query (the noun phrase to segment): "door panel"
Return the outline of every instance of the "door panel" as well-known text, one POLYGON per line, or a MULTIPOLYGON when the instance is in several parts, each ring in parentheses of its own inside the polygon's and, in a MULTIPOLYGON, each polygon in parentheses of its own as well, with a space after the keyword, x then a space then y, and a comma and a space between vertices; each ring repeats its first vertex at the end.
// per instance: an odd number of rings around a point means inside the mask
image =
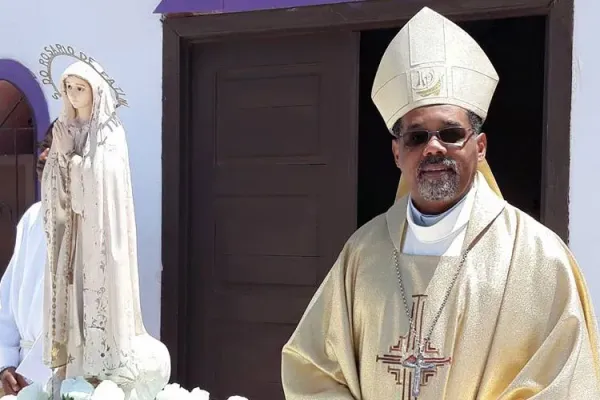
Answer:
POLYGON ((194 45, 191 55, 192 80, 191 139, 193 152, 191 201, 192 217, 190 279, 190 307, 188 349, 189 380, 211 392, 218 400, 237 393, 252 399, 283 399, 280 378, 281 349, 292 333, 316 289, 330 268, 346 240, 356 227, 356 114, 358 38, 354 32, 281 37, 194 45))

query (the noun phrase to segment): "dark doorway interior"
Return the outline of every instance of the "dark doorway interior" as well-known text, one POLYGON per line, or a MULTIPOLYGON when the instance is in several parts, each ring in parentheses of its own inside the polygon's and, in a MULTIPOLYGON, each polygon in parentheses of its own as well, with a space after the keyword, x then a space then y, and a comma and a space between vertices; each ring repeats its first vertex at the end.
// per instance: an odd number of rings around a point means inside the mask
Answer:
MULTIPOLYGON (((479 21, 471 21, 460 24, 481 46, 496 67, 500 80, 484 129, 488 136, 488 159, 505 199, 538 220, 540 216, 542 148, 545 55, 545 17, 527 17, 479 21)), ((393 201, 399 177, 391 152, 391 137, 370 98, 372 84, 380 59, 388 44, 398 31, 398 28, 365 31, 361 32, 360 54, 359 136, 358 198, 357 226, 362 225, 375 216, 387 210, 393 201)))

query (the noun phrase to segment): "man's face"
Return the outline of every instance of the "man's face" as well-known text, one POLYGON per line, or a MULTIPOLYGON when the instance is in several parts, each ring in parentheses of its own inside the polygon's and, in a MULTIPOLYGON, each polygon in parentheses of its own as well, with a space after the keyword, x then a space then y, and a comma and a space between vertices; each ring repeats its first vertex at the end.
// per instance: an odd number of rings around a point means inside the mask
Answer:
POLYGON ((42 179, 43 171, 48 155, 50 148, 45 148, 41 153, 38 159, 36 166, 36 170, 39 181, 43 180, 42 179))
POLYGON ((487 144, 485 134, 476 135, 473 131, 467 111, 460 107, 449 105, 439 105, 417 108, 403 116, 399 134, 404 136, 393 140, 392 149, 398 165, 409 185, 414 203, 422 212, 435 213, 443 212, 457 202, 470 188, 476 172, 478 162, 484 158, 487 144), (464 143, 452 144, 443 143, 436 135, 424 143, 414 145, 414 142, 405 143, 412 133, 422 131, 439 131, 446 128, 460 128, 456 130, 447 131, 448 139, 462 133, 465 139, 464 143))

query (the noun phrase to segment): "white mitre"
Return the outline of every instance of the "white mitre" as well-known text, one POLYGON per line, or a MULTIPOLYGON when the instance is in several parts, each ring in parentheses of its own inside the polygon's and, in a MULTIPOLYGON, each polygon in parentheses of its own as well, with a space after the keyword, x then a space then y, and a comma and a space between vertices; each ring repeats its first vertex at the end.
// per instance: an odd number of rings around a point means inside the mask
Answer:
POLYGON ((437 104, 448 104, 462 107, 473 112, 485 120, 491 100, 499 80, 498 74, 484 52, 471 36, 454 23, 429 8, 425 7, 418 13, 402 28, 389 45, 381 60, 372 89, 372 99, 383 118, 390 132, 397 121, 408 112, 419 107, 437 104))

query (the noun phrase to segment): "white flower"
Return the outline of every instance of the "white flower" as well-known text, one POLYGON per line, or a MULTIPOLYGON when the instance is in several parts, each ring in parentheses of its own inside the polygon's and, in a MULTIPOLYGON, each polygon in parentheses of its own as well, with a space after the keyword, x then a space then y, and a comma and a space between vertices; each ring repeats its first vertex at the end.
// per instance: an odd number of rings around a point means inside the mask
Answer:
MULTIPOLYGON (((16 399, 21 400, 48 400, 49 394, 45 392, 42 385, 38 383, 34 383, 25 387, 20 391, 16 397, 16 399)), ((1 399, 6 399, 6 396, 1 399)))
POLYGON ((75 400, 91 400, 94 391, 94 387, 82 377, 78 377, 74 379, 67 379, 63 381, 61 385, 60 394, 61 398, 67 396, 75 400))
POLYGON ((210 395, 207 391, 196 388, 190 392, 183 388, 178 384, 169 384, 157 395, 156 400, 209 400, 210 395))
POLYGON ((161 392, 157 395, 156 400, 188 400, 194 399, 188 391, 180 386, 181 385, 174 383, 176 384, 170 384, 165 386, 161 392))
POLYGON ((125 400, 125 394, 122 389, 119 388, 117 384, 109 380, 105 380, 100 383, 96 388, 92 395, 91 400, 125 400))
POLYGON ((199 389, 200 388, 194 388, 190 393, 190 400, 209 400, 210 395, 207 391, 199 389))

